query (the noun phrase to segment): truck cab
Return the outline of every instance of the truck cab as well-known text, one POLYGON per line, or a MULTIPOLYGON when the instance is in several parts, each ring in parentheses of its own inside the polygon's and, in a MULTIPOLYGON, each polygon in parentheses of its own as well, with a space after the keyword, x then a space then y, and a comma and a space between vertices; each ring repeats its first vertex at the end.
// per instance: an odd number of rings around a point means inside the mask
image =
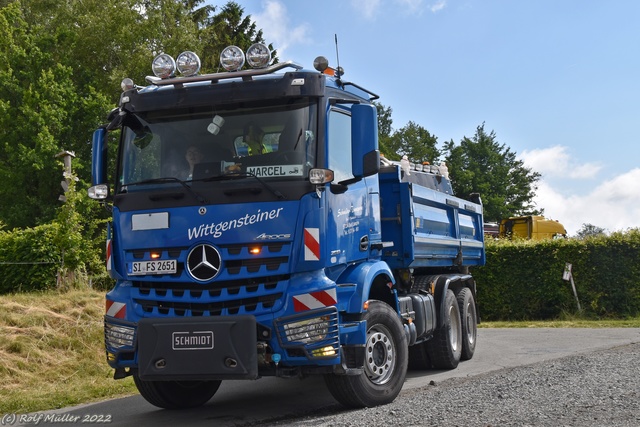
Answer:
POLYGON ((548 219, 543 216, 535 215, 530 216, 512 217, 502 220, 500 224, 500 237, 517 238, 537 240, 563 238, 567 237, 567 232, 564 226, 559 221, 548 219))

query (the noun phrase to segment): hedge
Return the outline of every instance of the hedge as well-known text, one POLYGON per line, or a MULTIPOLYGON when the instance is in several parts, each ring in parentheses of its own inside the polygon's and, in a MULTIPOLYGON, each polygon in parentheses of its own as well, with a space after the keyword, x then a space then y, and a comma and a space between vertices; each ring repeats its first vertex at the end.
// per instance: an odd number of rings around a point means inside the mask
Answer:
MULTIPOLYGON (((472 271, 478 285, 478 307, 483 320, 512 320, 557 318, 564 313, 575 313, 577 309, 570 284, 562 279, 565 263, 571 263, 574 280, 583 312, 586 316, 620 318, 640 316, 640 228, 625 232, 591 238, 536 241, 487 241, 487 262, 485 266, 476 268, 472 271)), ((0 294, 23 291, 45 290, 55 288, 60 278, 88 281, 91 276, 94 286, 107 289, 113 284, 104 271, 104 237, 103 220, 82 221, 88 216, 80 213, 70 204, 61 210, 58 221, 28 229, 5 231, 0 230, 0 294)))
POLYGON ((57 283, 57 278, 62 266, 62 253, 56 242, 59 232, 59 226, 56 222, 32 228, 9 231, 0 231, 0 294, 23 291, 44 290, 54 288, 57 283))
POLYGON ((634 229, 623 233, 587 238, 538 241, 488 241, 486 246, 487 252, 487 264, 472 271, 478 285, 478 307, 483 320, 527 320, 556 318, 565 313, 577 313, 577 306, 570 283, 562 279, 565 263, 571 263, 573 277, 583 314, 587 316, 618 318, 634 317, 640 315, 640 230, 634 229))
POLYGON ((57 216, 52 222, 31 228, 8 230, 2 230, 3 225, 0 221, 0 294, 24 291, 41 291, 58 287, 85 286, 90 283, 95 287, 107 289, 112 285, 112 281, 106 273, 104 265, 105 235, 105 216, 100 206, 88 198, 85 192, 75 192, 75 180, 70 180, 68 190, 65 194, 67 201, 58 208, 57 216))

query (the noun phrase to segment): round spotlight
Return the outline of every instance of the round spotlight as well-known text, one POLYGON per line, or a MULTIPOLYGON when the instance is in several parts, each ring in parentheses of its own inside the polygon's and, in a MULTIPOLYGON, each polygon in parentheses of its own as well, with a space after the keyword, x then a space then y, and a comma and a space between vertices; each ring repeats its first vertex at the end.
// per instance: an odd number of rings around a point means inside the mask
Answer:
POLYGON ((314 68, 318 71, 322 73, 323 72, 329 67, 329 63, 327 58, 322 56, 317 56, 319 57, 316 57, 313 63, 314 68))
POLYGON ((166 54, 160 54, 153 60, 152 64, 152 68, 154 75, 162 79, 170 77, 174 75, 176 67, 175 61, 170 55, 166 54))
POLYGON ((247 63, 253 68, 264 68, 268 66, 271 60, 271 53, 268 47, 261 43, 255 43, 247 49, 246 57, 247 63))
POLYGON ((229 46, 222 51, 220 55, 220 61, 223 68, 228 71, 236 71, 241 69, 245 61, 245 57, 243 51, 239 47, 235 46, 229 46))
POLYGON ((121 84, 121 88, 123 92, 134 88, 136 86, 135 85, 132 79, 128 78, 126 78, 122 80, 121 84))
POLYGON ((199 71, 201 66, 201 62, 197 54, 191 51, 185 51, 178 56, 176 60, 176 65, 178 70, 183 76, 187 77, 196 75, 199 71))

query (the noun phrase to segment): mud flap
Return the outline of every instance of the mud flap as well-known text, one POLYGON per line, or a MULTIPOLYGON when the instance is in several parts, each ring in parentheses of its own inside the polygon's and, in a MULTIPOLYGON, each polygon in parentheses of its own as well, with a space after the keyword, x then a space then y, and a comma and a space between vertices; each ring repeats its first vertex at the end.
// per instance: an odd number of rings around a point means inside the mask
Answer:
POLYGON ((142 319, 138 325, 138 375, 143 380, 207 380, 252 379, 258 378, 256 324, 254 316, 228 316, 209 318, 159 318, 142 319))

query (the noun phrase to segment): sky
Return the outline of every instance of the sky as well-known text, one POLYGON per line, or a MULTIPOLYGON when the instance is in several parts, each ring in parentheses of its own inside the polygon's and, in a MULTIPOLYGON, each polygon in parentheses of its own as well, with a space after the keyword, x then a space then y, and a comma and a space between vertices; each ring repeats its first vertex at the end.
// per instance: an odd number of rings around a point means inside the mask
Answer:
MULTIPOLYGON (((411 120, 436 136, 440 145, 474 135, 477 127, 484 123, 486 132, 495 131, 497 142, 509 148, 528 167, 541 174, 534 201, 547 217, 562 222, 571 236, 588 223, 612 232, 640 226, 640 0, 349 0, 326 2, 299 0, 236 0, 262 31, 266 41, 273 44, 280 61, 292 60, 312 70, 314 57, 322 55, 345 69, 344 79, 358 84, 381 96, 378 102, 392 109, 393 130, 402 128, 411 120), (335 35, 339 41, 336 55, 335 35)), ((208 5, 223 6, 227 1, 208 0, 208 5)))

